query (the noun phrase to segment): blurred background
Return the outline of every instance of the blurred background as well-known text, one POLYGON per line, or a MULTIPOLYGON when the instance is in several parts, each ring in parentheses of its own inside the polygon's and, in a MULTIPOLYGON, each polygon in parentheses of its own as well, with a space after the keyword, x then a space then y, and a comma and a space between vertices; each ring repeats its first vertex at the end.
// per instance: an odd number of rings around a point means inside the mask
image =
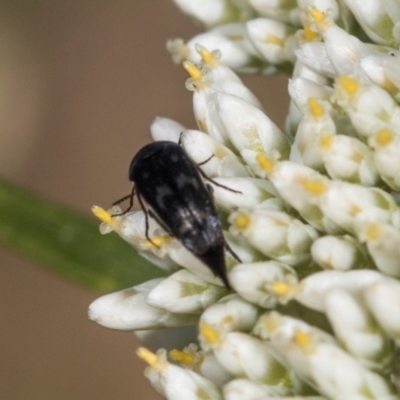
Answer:
MULTIPOLYGON (((67 0, 0 0, 0 174, 41 195, 89 215, 93 203, 106 207, 130 190, 127 171, 131 158, 142 145, 150 141, 148 127, 157 115, 172 118, 190 128, 196 128, 192 113, 191 94, 183 87, 187 76, 183 68, 173 65, 165 48, 167 38, 181 37, 188 39, 202 30, 180 13, 171 0, 67 0)), ((160 399, 143 376, 144 364, 134 355, 139 343, 133 334, 101 328, 87 319, 87 307, 98 295, 55 276, 4 248, 0 248, 0 399, 15 400, 160 399)), ((282 128, 288 104, 286 76, 252 77, 243 78, 262 102, 270 118, 282 128)))

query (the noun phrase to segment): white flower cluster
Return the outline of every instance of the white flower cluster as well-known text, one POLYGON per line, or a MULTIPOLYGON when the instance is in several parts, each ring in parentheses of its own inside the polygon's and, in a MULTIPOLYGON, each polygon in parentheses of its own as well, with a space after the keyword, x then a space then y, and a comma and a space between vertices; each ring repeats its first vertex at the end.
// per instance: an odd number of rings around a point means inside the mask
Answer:
POLYGON ((142 347, 137 354, 149 364, 146 375, 156 390, 169 400, 240 400, 285 399, 384 400, 399 399, 399 363, 397 352, 400 336, 400 210, 396 198, 400 183, 400 60, 397 49, 400 42, 400 0, 174 0, 183 11, 202 23, 208 31, 185 43, 181 40, 169 41, 168 46, 175 60, 183 60, 190 77, 186 85, 193 93, 194 113, 199 130, 188 130, 176 122, 163 118, 156 119, 151 128, 153 139, 177 141, 182 131, 182 145, 187 153, 219 186, 214 185, 214 198, 222 218, 225 238, 242 263, 227 254, 228 278, 233 289, 230 293, 218 278, 176 239, 170 236, 151 218, 147 237, 143 210, 120 215, 119 207, 107 211, 95 206, 93 211, 102 221, 102 233, 114 231, 170 275, 98 299, 90 305, 89 315, 92 320, 110 328, 137 331, 150 330, 141 336, 154 336, 156 329, 175 328, 177 350, 153 352, 142 347), (243 84, 233 70, 244 72, 294 70, 289 85, 291 102, 284 133, 265 114, 259 101, 243 84), (193 339, 187 326, 196 327, 198 336, 193 339))

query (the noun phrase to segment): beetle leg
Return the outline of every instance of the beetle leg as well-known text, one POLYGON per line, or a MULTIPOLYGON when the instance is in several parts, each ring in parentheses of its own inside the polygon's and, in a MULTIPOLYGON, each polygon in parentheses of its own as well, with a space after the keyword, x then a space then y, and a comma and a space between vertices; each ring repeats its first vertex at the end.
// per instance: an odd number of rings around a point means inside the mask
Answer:
POLYGON ((198 167, 205 164, 209 161, 214 157, 214 154, 211 155, 211 156, 202 162, 196 165, 198 166, 198 167))
POLYGON ((124 211, 120 213, 112 215, 115 216, 120 216, 125 214, 132 209, 133 205, 134 197, 136 193, 135 192, 135 188, 134 185, 130 194, 123 197, 116 201, 112 203, 113 206, 121 203, 129 198, 130 201, 129 202, 128 208, 124 211))
MULTIPOLYGON (((220 184, 207 176, 199 167, 198 170, 202 177, 207 180, 211 182, 215 185, 217 186, 225 189, 235 193, 244 194, 240 191, 238 191, 221 184, 220 184)), ((208 161, 207 159, 206 161, 208 161)))
POLYGON ((149 213, 152 217, 151 212, 151 211, 146 209, 146 207, 145 207, 141 197, 138 192, 138 194, 137 195, 139 203, 145 215, 145 235, 147 240, 155 246, 157 247, 161 247, 152 241, 148 234, 149 228, 149 222, 148 218, 149 218, 149 213))
POLYGON ((238 256, 233 250, 228 243, 224 237, 224 245, 226 249, 233 257, 234 258, 240 263, 242 263, 241 259, 238 256))

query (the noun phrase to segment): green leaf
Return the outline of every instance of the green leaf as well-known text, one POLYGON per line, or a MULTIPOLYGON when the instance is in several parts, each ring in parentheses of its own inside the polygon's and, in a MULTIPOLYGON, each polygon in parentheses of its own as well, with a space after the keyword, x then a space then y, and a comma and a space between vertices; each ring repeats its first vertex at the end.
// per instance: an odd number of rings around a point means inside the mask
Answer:
POLYGON ((108 292, 131 286, 156 277, 164 276, 165 273, 144 259, 129 245, 113 233, 104 236, 99 233, 99 223, 95 218, 91 219, 65 207, 41 198, 36 195, 0 178, 0 245, 10 248, 33 261, 46 267, 51 271, 89 288, 95 289, 101 292, 108 292))

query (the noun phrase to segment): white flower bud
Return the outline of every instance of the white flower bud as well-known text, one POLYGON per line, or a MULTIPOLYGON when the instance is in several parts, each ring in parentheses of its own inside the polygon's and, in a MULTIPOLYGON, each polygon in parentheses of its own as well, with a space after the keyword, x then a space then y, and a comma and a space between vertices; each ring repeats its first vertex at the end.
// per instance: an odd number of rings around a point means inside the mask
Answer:
POLYGON ((327 86, 324 86, 309 79, 303 77, 299 77, 294 79, 289 80, 288 90, 291 98, 303 115, 310 113, 316 117, 326 115, 326 111, 331 112, 332 106, 329 104, 333 89, 327 86), (310 98, 318 102, 317 104, 310 104, 310 98))
MULTIPOLYGON (((282 396, 284 393, 283 389, 277 387, 253 382, 247 379, 233 379, 228 383, 224 386, 223 390, 224 398, 226 400, 258 400, 263 399, 274 400, 281 399, 279 400, 290 399, 282 396)), ((298 400, 298 398, 289 397, 291 400, 296 399, 298 400)))
POLYGON ((315 388, 322 394, 334 399, 364 399, 365 389, 371 394, 371 398, 378 399, 387 398, 393 400, 395 391, 391 384, 379 375, 371 372, 361 366, 358 362, 339 347, 329 335, 301 321, 272 312, 260 318, 255 328, 255 333, 265 339, 269 339, 272 348, 278 352, 298 375, 315 388))
POLYGON ((160 117, 156 117, 150 127, 150 132, 152 137, 154 141, 158 141, 163 140, 172 141, 178 144, 181 133, 187 129, 184 126, 177 122, 171 119, 167 118, 160 117))
POLYGON ((369 188, 338 181, 331 181, 325 192, 320 197, 319 203, 321 208, 325 215, 348 232, 356 234, 356 225, 361 222, 380 223, 378 222, 389 223, 397 223, 398 219, 399 209, 392 196, 380 189, 376 188, 369 188))
POLYGON ((393 344, 379 327, 376 322, 363 304, 355 297, 343 289, 337 288, 329 291, 324 299, 326 314, 330 322, 336 336, 344 348, 358 360, 364 366, 380 373, 385 373, 390 370, 395 354, 393 344))
MULTIPOLYGON (((293 72, 292 77, 293 80, 300 78, 306 79, 315 83, 322 86, 328 86, 330 82, 328 78, 318 73, 313 69, 303 63, 298 59, 297 59, 295 63, 293 72)), ((295 50, 296 58, 297 56, 297 52, 300 50, 295 50)))
POLYGON ((368 251, 374 261, 377 268, 385 274, 396 278, 400 278, 400 230, 395 228, 391 225, 379 223, 369 223, 365 224, 362 224, 358 230, 358 236, 361 241, 366 243, 368 251))
POLYGON ((299 63, 300 62, 306 66, 319 75, 327 78, 331 78, 336 77, 337 73, 332 63, 327 54, 326 48, 323 42, 306 42, 301 45, 299 49, 295 50, 295 54, 299 63))
POLYGON ((270 210, 261 210, 250 212, 239 212, 231 214, 229 220, 231 224, 231 231, 243 234, 252 246, 253 246, 263 254, 275 260, 288 264, 292 266, 308 264, 310 260, 310 247, 318 235, 314 228, 309 225, 307 225, 283 212, 270 210))
POLYGON ((311 248, 311 255, 318 265, 327 270, 334 269, 332 270, 344 271, 352 269, 362 269, 371 268, 373 264, 365 248, 353 237, 349 235, 337 236, 332 236, 328 235, 315 240, 311 248))
POLYGON ((370 148, 358 139, 343 135, 332 135, 327 133, 320 136, 318 146, 321 152, 324 165, 329 175, 333 179, 343 180, 353 183, 359 183, 365 186, 373 186, 378 184, 381 179, 375 166, 373 153, 370 148))
POLYGON ((262 16, 271 18, 280 21, 288 23, 295 26, 301 26, 299 11, 297 7, 296 1, 276 0, 247 0, 250 5, 262 16))
POLYGON ((227 332, 237 331, 250 332, 258 318, 262 312, 257 306, 246 301, 237 294, 232 294, 222 299, 218 302, 206 309, 201 316, 200 321, 200 325, 206 325, 211 327, 216 330, 218 329, 221 334, 225 334, 227 332))
POLYGON ((231 21, 246 20, 252 17, 254 13, 250 7, 244 2, 233 2, 226 0, 173 0, 182 11, 203 24, 207 27, 210 27, 231 21))
MULTIPOLYGON (((394 41, 391 27, 393 26, 392 16, 387 11, 385 8, 385 3, 391 3, 395 6, 395 2, 388 2, 385 0, 369 0, 367 4, 361 0, 345 0, 346 5, 350 8, 359 23, 369 37, 375 42, 381 44, 391 45, 394 41)), ((394 8, 390 8, 392 13, 394 8)), ((397 5, 398 10, 399 5, 397 5)))
MULTIPOLYGON (((223 336, 220 343, 215 346, 214 353, 221 364, 232 374, 237 377, 245 377, 254 382, 262 383, 273 386, 280 386, 284 380, 289 378, 286 368, 276 360, 272 351, 268 346, 268 344, 247 334, 239 332, 230 332, 223 336)), ((290 388, 290 383, 286 383, 290 388)))
POLYGON ((175 313, 195 314, 201 312, 209 306, 214 303, 222 297, 227 294, 227 289, 223 287, 212 285, 206 282, 194 275, 188 270, 180 270, 166 278, 150 291, 147 296, 146 301, 149 305, 175 313))
POLYGON ((250 302, 265 308, 272 308, 278 305, 279 303, 284 304, 288 302, 294 295, 293 291, 297 289, 297 277, 295 271, 290 267, 284 264, 273 261, 262 262, 236 265, 229 273, 229 279, 232 286, 242 297, 250 302))
POLYGON ((400 190, 400 159, 398 156, 400 149, 400 135, 396 132, 390 129, 381 129, 374 134, 370 139, 370 143, 374 150, 374 160, 377 170, 384 181, 394 190, 400 190))
POLYGON ((161 282, 164 278, 160 278, 145 282, 132 288, 109 294, 101 297, 92 302, 89 308, 89 318, 101 325, 109 328, 123 330, 133 330, 154 329, 166 327, 174 327, 194 324, 198 318, 196 315, 174 314, 164 310, 152 307, 146 303, 146 297, 149 291, 161 282))
POLYGON ((360 66, 372 82, 377 85, 389 92, 398 102, 400 100, 400 96, 399 87, 396 87, 396 85, 388 76, 392 76, 386 72, 386 66, 395 60, 397 61, 396 65, 397 71, 400 66, 398 59, 388 54, 371 54, 362 58, 360 62, 360 66))
POLYGON ((232 23, 223 25, 201 34, 197 35, 184 45, 183 41, 179 39, 172 40, 167 43, 167 49, 172 53, 174 62, 179 63, 185 59, 195 63, 201 63, 201 58, 196 49, 199 44, 210 51, 219 50, 221 53, 221 62, 225 65, 239 72, 258 72, 262 66, 260 58, 247 36, 245 24, 241 23, 232 23))
POLYGON ((179 367, 168 362, 166 358, 166 354, 165 350, 158 351, 157 355, 144 348, 139 348, 137 352, 138 356, 144 360, 150 365, 145 371, 145 375, 156 390, 168 400, 202 400, 205 396, 210 399, 222 400, 222 394, 216 385, 211 381, 192 371, 179 367))
POLYGON ((220 60, 221 56, 221 52, 217 50, 210 52, 201 45, 197 45, 196 49, 202 60, 202 65, 207 71, 207 77, 213 84, 218 86, 222 91, 239 97, 261 110, 263 109, 262 105, 253 93, 243 83, 237 74, 230 68, 223 64, 220 60))
POLYGON ((336 72, 336 75, 349 74, 355 74, 364 77, 364 72, 359 68, 359 63, 362 57, 363 57, 374 52, 371 48, 356 37, 351 35, 334 23, 331 17, 327 17, 326 14, 315 7, 311 7, 308 11, 310 19, 313 20, 318 30, 322 35, 327 55, 333 66, 336 72))
POLYGON ((281 200, 276 198, 278 194, 272 184, 268 181, 262 179, 250 178, 233 178, 215 178, 212 180, 218 184, 218 185, 211 183, 213 190, 213 197, 218 207, 229 211, 241 208, 279 208, 284 206, 281 200), (229 191, 231 189, 237 192, 229 191))
POLYGON ((340 288, 352 293, 357 294, 365 288, 374 283, 387 279, 384 275, 378 272, 369 270, 346 271, 348 272, 336 271, 324 271, 315 273, 305 278, 300 282, 299 289, 296 295, 296 300, 305 306, 318 311, 324 312, 324 299, 328 291, 335 288, 340 288))
POLYGON ((220 364, 214 354, 210 352, 198 351, 198 346, 192 342, 181 351, 174 349, 169 353, 170 358, 174 361, 179 363, 183 367, 199 374, 213 382, 220 387, 233 378, 232 375, 220 364))
POLYGON ((369 309, 378 323, 384 330, 388 334, 398 342, 396 343, 400 343, 400 284, 397 280, 391 279, 382 279, 366 287, 363 292, 363 295, 369 309))
POLYGON ((378 86, 373 84, 365 85, 360 80, 347 76, 342 76, 336 79, 334 96, 336 101, 345 111, 349 116, 355 128, 360 135, 367 138, 374 134, 378 131, 392 125, 395 130, 400 128, 400 109, 397 102, 384 90, 378 86))
POLYGON ((294 34, 295 30, 288 25, 278 21, 264 18, 258 18, 247 22, 247 31, 250 39, 256 48, 268 62, 275 64, 279 64, 287 62, 294 63, 295 59, 294 51, 298 46, 297 39, 294 34))
POLYGON ((263 112, 239 98, 235 96, 219 92, 215 97, 215 103, 218 115, 232 144, 240 151, 244 149, 248 149, 268 154, 277 159, 284 159, 288 157, 290 149, 288 141, 284 135, 278 128, 263 112))
POLYGON ((221 177, 228 177, 232 176, 237 177, 242 177, 252 175, 248 168, 242 162, 231 150, 205 133, 197 130, 186 130, 182 136, 182 144, 185 150, 190 157, 196 164, 201 165, 201 168, 208 178, 221 177))
POLYGON ((384 57, 383 65, 384 71, 385 74, 390 81, 390 82, 394 84, 398 91, 399 89, 400 91, 400 78, 398 73, 400 66, 399 51, 393 49, 387 57, 384 57))
POLYGON ((327 178, 308 167, 289 161, 275 162, 264 155, 253 155, 253 161, 248 156, 246 161, 259 176, 266 175, 272 182, 282 198, 300 213, 305 220, 318 230, 326 231, 333 234, 342 233, 342 229, 330 219, 323 214, 319 205, 319 197, 328 190, 330 182, 327 178))
POLYGON ((109 212, 97 206, 92 207, 93 212, 102 222, 100 229, 101 233, 105 234, 114 231, 130 244, 137 249, 139 254, 161 268, 168 271, 172 271, 177 269, 177 265, 171 259, 167 253, 167 248, 172 238, 151 218, 148 219, 148 236, 152 239, 149 241, 146 236, 146 230, 145 215, 144 211, 130 212, 121 215, 121 209, 117 206, 112 208, 109 212))

